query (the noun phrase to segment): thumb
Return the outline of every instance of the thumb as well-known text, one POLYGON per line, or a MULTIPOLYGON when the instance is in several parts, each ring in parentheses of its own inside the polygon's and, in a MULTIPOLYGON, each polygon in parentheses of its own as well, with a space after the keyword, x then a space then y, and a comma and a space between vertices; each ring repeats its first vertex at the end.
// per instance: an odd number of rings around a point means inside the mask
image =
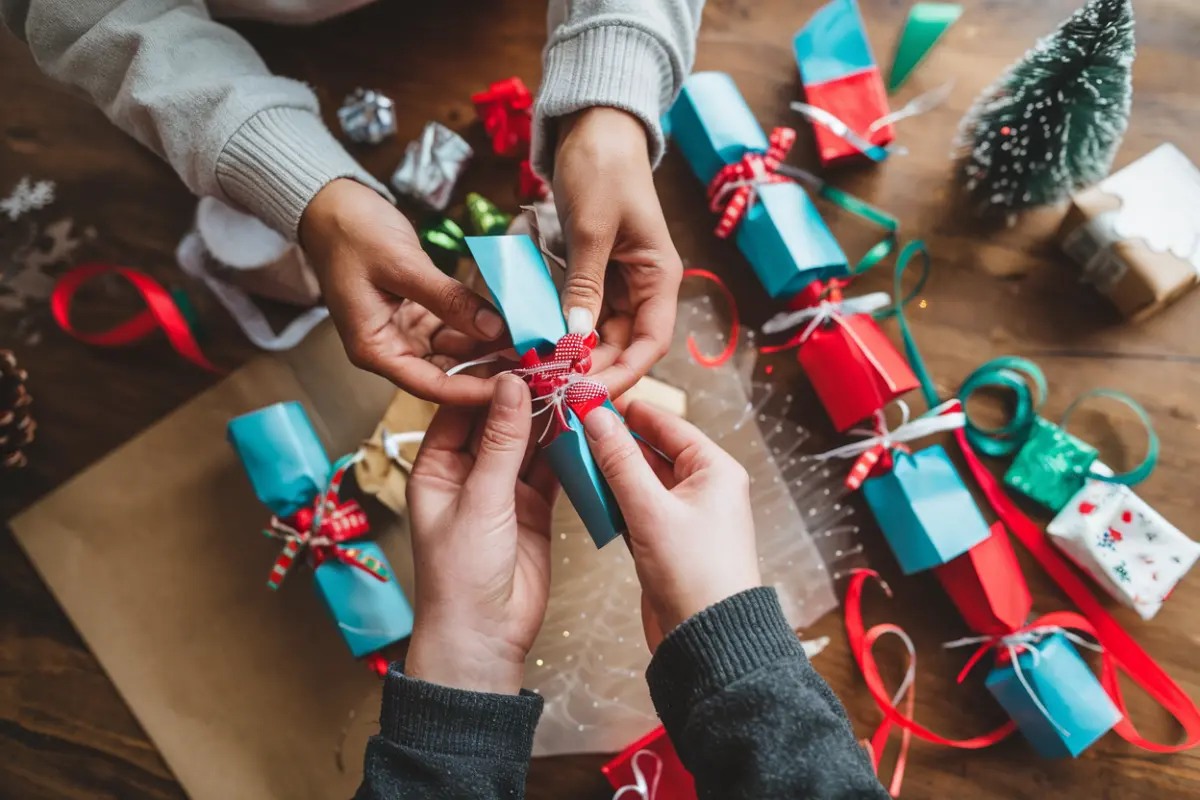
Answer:
POLYGON ((627 428, 611 410, 601 407, 590 411, 585 418, 584 425, 589 445, 598 466, 611 488, 619 506, 629 522, 635 517, 652 512, 666 500, 667 493, 627 428))
POLYGON ((514 376, 505 374, 498 377, 488 414, 482 430, 474 465, 463 489, 486 499, 513 498, 525 454, 531 429, 531 400, 528 388, 524 382, 514 376))
POLYGON ((607 266, 614 242, 613 235, 595 227, 581 228, 576 224, 569 224, 566 235, 568 261, 562 298, 563 308, 567 318, 568 332, 586 335, 592 332, 599 317, 602 304, 607 266))

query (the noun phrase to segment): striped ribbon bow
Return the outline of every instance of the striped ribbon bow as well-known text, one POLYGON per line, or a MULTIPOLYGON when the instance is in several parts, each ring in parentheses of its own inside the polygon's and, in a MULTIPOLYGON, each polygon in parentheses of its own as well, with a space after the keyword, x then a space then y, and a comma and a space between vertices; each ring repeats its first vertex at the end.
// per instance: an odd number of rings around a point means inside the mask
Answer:
POLYGON ((713 178, 708 189, 711 211, 723 213, 714 233, 720 238, 727 238, 757 199, 757 185, 792 182, 791 178, 777 173, 778 168, 789 152, 796 138, 796 132, 793 128, 777 127, 771 132, 767 153, 748 152, 738 162, 724 166, 713 178))
POLYGON ((965 413, 950 410, 960 406, 958 399, 952 399, 910 423, 910 409, 904 401, 896 401, 902 413, 901 424, 894 430, 888 431, 884 409, 876 411, 876 429, 852 429, 850 433, 865 438, 814 456, 818 460, 858 457, 845 480, 846 487, 852 491, 858 489, 885 455, 895 450, 910 452, 903 444, 939 432, 962 428, 965 423, 965 413))
POLYGON ((567 334, 558 341, 552 355, 544 361, 533 348, 521 357, 521 366, 511 372, 527 380, 531 388, 534 401, 544 401, 546 405, 533 415, 548 414, 547 425, 539 439, 540 443, 548 443, 569 426, 568 410, 582 420, 590 411, 603 404, 609 397, 607 386, 585 376, 591 367, 591 351, 598 341, 596 332, 587 335, 567 334))
POLYGON ((326 489, 315 498, 312 508, 302 508, 286 518, 272 516, 268 528, 262 531, 268 538, 284 540, 284 545, 272 568, 267 584, 270 589, 277 590, 297 559, 306 549, 310 551, 314 568, 332 558, 364 571, 385 582, 391 578, 390 572, 380 560, 359 549, 342 546, 343 542, 361 537, 370 530, 366 515, 354 500, 342 501, 339 497, 340 488, 346 472, 359 457, 355 454, 341 459, 335 464, 326 489))

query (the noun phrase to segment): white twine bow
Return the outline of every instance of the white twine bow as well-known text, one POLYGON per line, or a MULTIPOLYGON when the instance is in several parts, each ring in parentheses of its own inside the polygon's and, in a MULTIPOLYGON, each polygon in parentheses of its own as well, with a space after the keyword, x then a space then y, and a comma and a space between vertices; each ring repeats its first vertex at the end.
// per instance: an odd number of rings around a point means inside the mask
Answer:
POLYGON ((876 411, 877 430, 857 428, 848 432, 852 435, 867 437, 810 457, 819 460, 856 457, 879 446, 889 450, 893 444, 909 442, 937 433, 962 428, 966 422, 966 415, 961 411, 946 413, 950 408, 959 406, 959 399, 951 399, 910 422, 910 409, 903 400, 895 401, 902 414, 901 424, 893 430, 888 431, 884 410, 876 411))
POLYGON ((1101 653, 1103 649, 1100 645, 1060 626, 1048 625, 1031 627, 1005 636, 988 636, 968 637, 944 643, 942 648, 951 649, 965 646, 985 644, 1004 647, 1008 654, 1016 676, 1035 706, 1063 737, 1070 737, 1070 732, 1056 721, 1039 697, 1025 676, 1018 657, 1019 651, 1023 650, 1031 654, 1033 668, 1037 666, 1042 656, 1036 645, 1051 635, 1060 634, 1076 645, 1101 653))
POLYGON ((613 795, 612 800, 620 800, 628 793, 632 793, 645 800, 655 800, 658 786, 663 770, 663 763, 661 757, 652 751, 643 749, 635 753, 631 760, 631 765, 635 782, 619 788, 613 795), (643 757, 649 758, 654 764, 653 777, 648 779, 637 762, 643 757))
POLYGON ((817 305, 791 311, 780 312, 768 320, 762 327, 762 333, 769 335, 778 334, 796 327, 805 322, 810 322, 799 338, 801 342, 806 341, 819 326, 829 321, 835 321, 837 317, 858 314, 867 314, 891 306, 891 296, 885 292, 875 292, 863 296, 846 298, 839 302, 823 300, 817 305))

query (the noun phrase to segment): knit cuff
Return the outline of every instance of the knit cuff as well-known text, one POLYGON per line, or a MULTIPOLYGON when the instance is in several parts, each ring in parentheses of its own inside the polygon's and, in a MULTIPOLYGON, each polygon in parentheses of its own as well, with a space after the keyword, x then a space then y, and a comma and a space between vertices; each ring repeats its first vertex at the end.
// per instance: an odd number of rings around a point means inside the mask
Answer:
POLYGON ((696 704, 756 671, 780 660, 804 657, 803 647, 784 617, 775 588, 759 587, 739 593, 693 616, 667 635, 654 654, 646 674, 653 703, 669 734, 673 736, 682 728, 688 714, 696 704))
POLYGON ((360 166, 331 134, 319 117, 307 110, 287 107, 274 107, 263 110, 245 122, 226 143, 217 161, 217 181, 228 198, 294 242, 301 216, 311 200, 325 185, 338 178, 351 178, 378 192, 390 201, 395 202, 387 189, 360 166))
POLYGON ((468 756, 527 764, 532 755, 534 733, 543 708, 543 697, 523 690, 519 695, 481 693, 441 686, 403 675, 403 664, 395 663, 391 667, 385 681, 380 723, 382 736, 398 745, 426 752, 452 756, 468 756))
POLYGON ((585 28, 575 35, 554 43, 545 53, 543 78, 534 111, 532 157, 534 169, 546 179, 552 177, 557 139, 557 118, 591 107, 601 106, 617 108, 638 117, 647 130, 651 164, 656 167, 663 155, 664 141, 660 120, 673 98, 676 82, 671 62, 663 45, 646 31, 625 25, 608 24, 585 28))

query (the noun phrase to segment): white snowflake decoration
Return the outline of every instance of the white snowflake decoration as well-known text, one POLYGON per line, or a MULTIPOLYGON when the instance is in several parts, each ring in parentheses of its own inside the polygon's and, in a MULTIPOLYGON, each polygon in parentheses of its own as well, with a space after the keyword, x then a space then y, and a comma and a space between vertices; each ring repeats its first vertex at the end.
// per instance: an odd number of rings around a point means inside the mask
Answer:
POLYGON ((0 212, 7 216, 10 221, 15 221, 26 214, 49 206, 55 199, 55 184, 51 181, 45 180, 34 182, 26 175, 15 186, 9 196, 0 201, 0 212))

